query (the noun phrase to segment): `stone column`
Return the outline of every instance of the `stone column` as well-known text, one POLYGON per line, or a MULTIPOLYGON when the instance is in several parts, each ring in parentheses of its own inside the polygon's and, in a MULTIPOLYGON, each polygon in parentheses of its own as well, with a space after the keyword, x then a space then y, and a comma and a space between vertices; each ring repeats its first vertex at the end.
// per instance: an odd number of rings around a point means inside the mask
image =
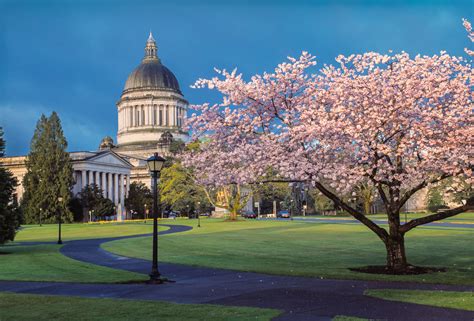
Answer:
POLYGON ((120 177, 120 206, 123 212, 124 208, 125 192, 125 185, 124 187, 125 181, 124 174, 121 174, 120 177))
POLYGON ((103 195, 106 199, 107 197, 107 177, 105 172, 103 172, 101 173, 102 177, 101 181, 102 185, 103 195))
POLYGON ((94 183, 94 179, 93 175, 94 177, 94 172, 90 170, 89 173, 89 178, 88 185, 92 185, 94 183))
POLYGON ((95 182, 99 189, 100 188, 101 188, 100 176, 100 172, 96 171, 98 172, 95 172, 95 182))
POLYGON ((87 184, 87 172, 84 170, 81 171, 82 176, 81 178, 82 190, 87 184))
POLYGON ((118 174, 114 173, 116 174, 113 174, 114 180, 114 201, 115 205, 118 205, 119 201, 118 203, 118 174))
POLYGON ((126 197, 130 196, 129 195, 130 185, 130 175, 126 175, 126 182, 127 180, 126 187, 126 197))
POLYGON ((113 201, 113 188, 112 173, 107 173, 108 179, 107 178, 108 190, 108 198, 113 201))

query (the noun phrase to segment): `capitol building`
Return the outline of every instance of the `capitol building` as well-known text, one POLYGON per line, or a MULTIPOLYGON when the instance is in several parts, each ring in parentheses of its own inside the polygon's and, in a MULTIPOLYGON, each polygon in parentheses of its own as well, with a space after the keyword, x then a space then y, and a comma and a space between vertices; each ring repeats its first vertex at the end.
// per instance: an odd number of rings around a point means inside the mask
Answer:
MULTIPOLYGON (((74 174, 75 184, 72 191, 73 195, 77 195, 84 187, 90 184, 96 184, 103 190, 104 196, 112 200, 116 204, 118 221, 125 218, 126 212, 124 201, 128 194, 129 187, 132 182, 142 182, 151 188, 151 179, 146 166, 146 159, 156 152, 164 156, 169 155, 169 149, 174 140, 186 141, 189 135, 181 129, 187 112, 188 104, 181 91, 178 81, 173 73, 163 64, 158 56, 158 47, 150 31, 145 47, 144 57, 141 62, 129 75, 117 105, 118 130, 116 142, 109 136, 102 139, 96 151, 70 152, 74 174)), ((23 192, 22 182, 26 171, 26 156, 0 158, 0 165, 9 169, 18 180, 19 184, 16 191, 17 198, 21 199, 23 192)))

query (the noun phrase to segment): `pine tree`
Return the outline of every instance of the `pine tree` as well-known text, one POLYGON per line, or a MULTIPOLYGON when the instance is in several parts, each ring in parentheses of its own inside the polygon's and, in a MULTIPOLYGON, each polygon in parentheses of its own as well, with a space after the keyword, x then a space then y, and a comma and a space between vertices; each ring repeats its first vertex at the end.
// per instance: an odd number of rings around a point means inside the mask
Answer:
MULTIPOLYGON (((16 197, 14 193, 17 185, 17 180, 9 170, 0 167, 0 244, 3 244, 8 241, 13 241, 20 222, 19 211, 16 200, 16 197)), ((3 136, 3 130, 0 126, 0 157, 4 157, 5 143, 3 136)))
POLYGON ((62 222, 72 222, 73 216, 67 206, 71 197, 71 189, 73 185, 73 171, 69 155, 66 151, 67 143, 62 130, 60 120, 57 114, 54 111, 48 119, 43 114, 37 124, 37 126, 31 144, 31 148, 26 162, 27 172, 24 178, 24 186, 25 190, 23 202, 26 223, 38 223, 40 208, 42 209, 42 221, 46 223, 58 223, 58 213, 61 212, 62 222), (59 200, 60 196, 62 199, 61 203, 59 200))

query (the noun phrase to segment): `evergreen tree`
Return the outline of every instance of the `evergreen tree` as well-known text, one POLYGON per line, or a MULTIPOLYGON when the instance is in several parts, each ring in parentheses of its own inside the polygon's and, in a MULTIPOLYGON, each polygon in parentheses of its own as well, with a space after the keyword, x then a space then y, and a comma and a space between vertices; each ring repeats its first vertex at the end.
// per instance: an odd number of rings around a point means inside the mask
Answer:
POLYGON ((72 222, 73 216, 68 207, 71 196, 71 189, 73 185, 73 171, 69 155, 66 151, 67 145, 58 115, 54 111, 48 119, 43 114, 38 122, 33 138, 31 142, 30 151, 26 161, 27 173, 24 178, 24 184, 25 192, 23 200, 23 206, 25 214, 25 221, 28 223, 37 223, 39 220, 39 209, 42 208, 42 221, 48 223, 58 223, 58 214, 61 213, 62 222, 72 222), (62 199, 61 203, 59 200, 60 196, 62 199))
POLYGON ((145 206, 150 210, 150 214, 152 213, 153 199, 152 194, 149 188, 143 183, 134 182, 130 184, 130 188, 128 196, 125 200, 125 205, 128 211, 132 211, 135 213, 137 213, 139 218, 145 218, 145 206))
POLYGON ((432 187, 428 192, 427 202, 427 206, 428 210, 432 212, 436 212, 439 210, 448 208, 445 203, 443 198, 442 191, 440 187, 432 187))
POLYGON ((115 206, 113 202, 110 199, 102 197, 95 205, 94 210, 94 215, 102 219, 106 217, 107 216, 113 216, 115 213, 115 206))
POLYGON ((101 202, 104 197, 103 196, 103 191, 95 184, 89 184, 91 185, 86 185, 79 194, 78 196, 80 200, 82 206, 85 210, 89 210, 94 209, 101 202))
MULTIPOLYGON (((0 167, 0 244, 3 244, 8 241, 13 241, 18 227, 19 227, 20 220, 19 213, 20 213, 14 192, 17 185, 17 180, 9 170, 0 167)), ((4 157, 5 143, 3 136, 3 130, 0 126, 0 157, 4 157)))

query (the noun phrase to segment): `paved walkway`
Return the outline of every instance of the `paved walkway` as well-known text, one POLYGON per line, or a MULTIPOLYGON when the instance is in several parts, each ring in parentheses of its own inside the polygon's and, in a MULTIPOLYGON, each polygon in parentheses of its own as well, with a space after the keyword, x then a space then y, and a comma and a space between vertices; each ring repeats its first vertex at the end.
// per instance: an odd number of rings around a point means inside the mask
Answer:
MULTIPOLYGON (((462 291, 474 291, 474 286, 460 286, 391 282, 343 280, 331 280, 312 278, 267 275, 229 270, 195 267, 177 264, 161 263, 159 266, 161 274, 177 282, 160 285, 132 284, 87 284, 69 283, 0 281, 0 291, 55 295, 68 295, 88 297, 102 297, 134 299, 159 300, 182 303, 202 303, 238 306, 249 306, 279 309, 285 312, 275 320, 329 320, 336 315, 344 315, 386 320, 474 320, 474 312, 389 301, 364 296, 363 292, 367 289, 389 288, 398 289, 445 290, 462 291)), ((68 241, 61 249, 61 254, 81 261, 108 267, 142 273, 149 273, 151 261, 118 256, 99 248, 101 244, 113 240, 138 237, 138 235, 114 238, 68 241)), ((159 233, 162 235, 190 230, 189 226, 165 225, 171 229, 159 233)))

